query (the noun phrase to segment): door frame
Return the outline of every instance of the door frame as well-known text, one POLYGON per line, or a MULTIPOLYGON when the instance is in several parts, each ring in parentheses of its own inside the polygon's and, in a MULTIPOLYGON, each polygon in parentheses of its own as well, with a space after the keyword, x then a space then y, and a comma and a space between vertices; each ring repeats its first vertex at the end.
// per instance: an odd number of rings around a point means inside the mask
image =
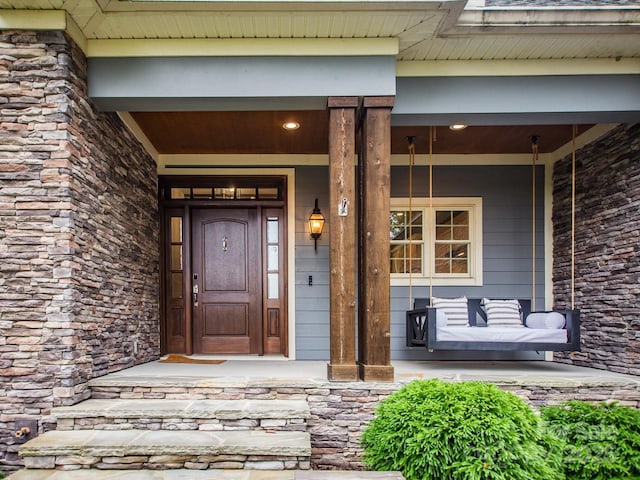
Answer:
MULTIPOLYGON (((280 206, 284 211, 284 218, 286 262, 285 271, 286 279, 285 290, 286 294, 285 313, 287 321, 285 353, 286 359, 295 360, 296 345, 295 338, 296 317, 295 284, 295 235, 296 231, 295 214, 295 168, 253 168, 249 170, 245 168, 220 168, 184 167, 167 169, 160 167, 158 172, 162 179, 170 177, 182 178, 193 177, 236 177, 240 178, 249 177, 254 178, 279 176, 285 179, 286 189, 284 203, 280 206)), ((189 206, 184 202, 174 202, 170 204, 160 199, 159 204, 160 219, 161 245, 160 256, 161 260, 160 311, 160 338, 162 355, 167 353, 167 314, 165 300, 167 294, 165 280, 167 260, 166 253, 168 245, 167 240, 169 232, 165 231, 166 217, 166 212, 172 209, 181 208, 186 213, 189 206)), ((192 333, 192 321, 191 302, 185 300, 186 354, 193 354, 192 333)), ((190 215, 185 215, 184 233, 185 258, 191 258, 191 226, 188 220, 190 215)), ((184 282, 183 289, 183 294, 186 298, 191 295, 189 282, 184 282)), ((189 262, 185 262, 185 278, 191 278, 189 262)), ((273 356, 257 357, 260 358, 273 359, 273 356)), ((163 193, 159 186, 159 199, 163 193)))

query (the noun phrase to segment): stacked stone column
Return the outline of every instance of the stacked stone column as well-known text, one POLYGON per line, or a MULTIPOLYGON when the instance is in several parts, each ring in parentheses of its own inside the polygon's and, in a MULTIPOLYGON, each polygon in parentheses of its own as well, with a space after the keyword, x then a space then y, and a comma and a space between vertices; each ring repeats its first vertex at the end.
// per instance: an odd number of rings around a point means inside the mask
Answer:
POLYGON ((4 31, 0 33, 0 401, 0 471, 20 465, 13 435, 16 418, 40 418, 54 405, 72 404, 89 396, 85 381, 98 375, 155 358, 159 353, 158 320, 158 256, 156 184, 156 165, 115 114, 102 114, 93 108, 86 92, 86 61, 81 51, 61 32, 4 31), (133 355, 133 341, 138 343, 138 355, 133 355))

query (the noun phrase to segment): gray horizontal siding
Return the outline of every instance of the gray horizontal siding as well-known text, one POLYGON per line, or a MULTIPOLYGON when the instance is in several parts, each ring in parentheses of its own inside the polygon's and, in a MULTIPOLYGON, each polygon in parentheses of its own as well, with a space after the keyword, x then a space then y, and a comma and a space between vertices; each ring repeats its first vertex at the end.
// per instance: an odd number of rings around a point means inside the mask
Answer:
POLYGON ((327 167, 305 167, 296 169, 296 210, 295 214, 296 262, 295 268, 296 274, 296 358, 302 360, 329 360, 329 251, 328 192, 329 184, 327 167), (317 251, 314 250, 314 242, 309 236, 307 223, 317 197, 319 206, 327 219, 322 236, 318 241, 317 251), (308 286, 308 275, 313 276, 313 286, 308 286))
MULTIPOLYGON (((507 298, 531 298, 531 263, 532 229, 531 166, 439 166, 434 168, 434 196, 445 197, 479 196, 483 198, 483 285, 479 287, 433 287, 434 295, 507 298)), ((316 253, 307 231, 307 220, 316 197, 322 210, 328 218, 328 169, 324 167, 301 167, 296 170, 296 354, 298 359, 329 360, 329 276, 328 221, 316 253), (313 275, 313 286, 308 286, 308 275, 313 275)), ((536 359, 541 357, 534 353, 468 352, 429 352, 421 348, 406 348, 405 343, 405 313, 409 304, 409 287, 391 287, 391 332, 392 360, 461 360, 536 359)), ((537 306, 544 306, 544 224, 542 214, 544 207, 544 167, 537 168, 537 213, 536 236, 537 306)), ((392 197, 408 197, 408 167, 393 167, 391 178, 392 197)), ((413 172, 414 184, 414 197, 427 196, 428 172, 427 167, 415 167, 413 172)), ((428 297, 430 288, 413 286, 413 298, 428 297)))

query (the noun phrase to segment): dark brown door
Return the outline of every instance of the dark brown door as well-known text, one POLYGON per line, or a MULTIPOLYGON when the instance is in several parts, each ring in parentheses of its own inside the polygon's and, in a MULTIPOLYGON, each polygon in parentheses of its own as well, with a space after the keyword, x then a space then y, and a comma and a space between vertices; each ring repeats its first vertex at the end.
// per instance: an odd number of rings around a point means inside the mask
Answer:
POLYGON ((193 235, 192 268, 194 293, 192 297, 193 305, 193 337, 194 353, 227 354, 262 354, 261 256, 259 220, 256 209, 193 209, 192 222, 193 235))

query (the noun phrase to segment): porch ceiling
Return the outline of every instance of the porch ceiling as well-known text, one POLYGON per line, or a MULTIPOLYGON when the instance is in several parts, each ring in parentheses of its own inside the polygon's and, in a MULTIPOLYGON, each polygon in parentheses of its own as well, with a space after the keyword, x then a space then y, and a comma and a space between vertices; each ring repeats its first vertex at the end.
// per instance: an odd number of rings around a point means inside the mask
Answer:
POLYGON ((485 7, 483 0, 386 0, 364 1, 351 0, 329 1, 283 0, 273 2, 258 0, 223 1, 219 0, 193 1, 179 0, 0 0, 0 8, 10 10, 63 10, 68 13, 67 30, 86 39, 90 55, 92 43, 120 41, 123 56, 129 47, 122 40, 211 39, 398 39, 398 61, 448 60, 638 58, 637 36, 640 30, 640 9, 637 4, 601 7, 485 7))
MULTIPOLYGON (((139 112, 130 114, 158 152, 164 154, 326 154, 328 150, 328 113, 324 110, 298 111, 211 112, 139 112), (296 131, 287 131, 282 128, 283 123, 292 120, 297 121, 302 126, 296 131)), ((552 152, 571 140, 571 125, 512 125, 507 126, 471 126, 462 131, 455 132, 446 127, 437 127, 434 152, 440 154, 508 154, 527 153, 531 151, 530 135, 540 135, 540 153, 552 152)), ((392 154, 403 154, 407 152, 407 136, 415 136, 416 153, 427 153, 428 126, 400 126, 392 128, 392 154)), ((591 125, 579 126, 579 133, 586 131, 591 125)))

